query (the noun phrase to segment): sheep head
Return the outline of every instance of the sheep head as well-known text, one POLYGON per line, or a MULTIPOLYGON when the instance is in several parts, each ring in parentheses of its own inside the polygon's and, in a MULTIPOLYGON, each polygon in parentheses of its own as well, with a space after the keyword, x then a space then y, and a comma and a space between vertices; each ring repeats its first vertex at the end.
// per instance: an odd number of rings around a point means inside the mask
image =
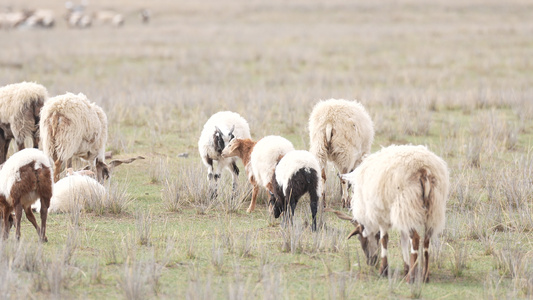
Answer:
POLYGON ((228 133, 229 134, 224 134, 216 125, 215 127, 215 131, 213 135, 213 139, 216 152, 220 154, 221 154, 225 147, 229 142, 235 138, 233 134, 234 128, 235 130, 235 125, 233 125, 231 129, 228 133))
MULTIPOLYGON (((126 159, 120 159, 114 160, 107 164, 105 162, 99 161, 97 158, 96 165, 96 170, 97 180, 101 182, 104 180, 109 178, 111 174, 115 167, 120 165, 124 163, 124 164, 128 164, 138 159, 146 159, 142 156, 137 156, 137 157, 126 159)), ((90 170, 90 166, 86 166, 83 170, 90 170)))
POLYGON ((363 250, 367 259, 367 264, 372 265, 376 265, 378 258, 378 251, 379 247, 380 233, 378 232, 375 234, 368 234, 365 230, 364 225, 355 220, 350 216, 346 214, 339 211, 334 210, 330 208, 325 208, 324 211, 327 212, 333 212, 341 219, 350 221, 355 228, 348 236, 347 239, 357 235, 361 244, 363 250))
POLYGON ((283 211, 283 209, 285 206, 285 201, 281 200, 278 200, 273 193, 269 192, 270 193, 269 208, 270 213, 274 215, 275 218, 279 218, 279 217, 283 211))
POLYGON ((239 150, 241 142, 241 139, 236 139, 234 138, 228 143, 221 153, 221 156, 224 158, 236 156, 240 155, 239 154, 239 150))

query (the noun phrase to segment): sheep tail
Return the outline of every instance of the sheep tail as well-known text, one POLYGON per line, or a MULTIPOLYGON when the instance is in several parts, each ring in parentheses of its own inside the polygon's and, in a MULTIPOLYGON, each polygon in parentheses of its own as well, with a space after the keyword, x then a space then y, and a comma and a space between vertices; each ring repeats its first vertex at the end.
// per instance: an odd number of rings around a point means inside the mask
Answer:
POLYGON ((431 187, 430 174, 428 170, 424 169, 420 170, 420 178, 419 178, 422 190, 422 196, 423 204, 424 208, 428 209, 430 204, 431 187))
POLYGON ((326 142, 329 143, 330 143, 332 138, 333 132, 333 126, 329 122, 326 126, 325 130, 326 132, 326 142))

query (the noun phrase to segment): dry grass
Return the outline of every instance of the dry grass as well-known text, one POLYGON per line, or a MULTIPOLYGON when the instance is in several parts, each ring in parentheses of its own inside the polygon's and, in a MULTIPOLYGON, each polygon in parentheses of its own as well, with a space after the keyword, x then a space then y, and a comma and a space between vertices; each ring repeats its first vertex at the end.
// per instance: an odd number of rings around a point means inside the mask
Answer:
MULTIPOLYGON (((421 1, 413 0, 371 2, 321 1, 173 1, 90 1, 90 11, 110 6, 125 13, 126 21, 124 28, 98 26, 82 31, 67 28, 62 19, 63 4, 50 1, 24 0, 2 4, 19 8, 48 7, 57 11, 57 26, 50 30, 1 30, 3 44, 7 45, 0 53, 0 85, 27 80, 44 84, 51 95, 81 91, 104 108, 109 120, 108 148, 117 156, 144 155, 149 159, 116 169, 107 199, 95 199, 81 212, 49 216, 46 246, 31 240, 15 243, 13 236, 0 245, 0 292, 8 298, 148 297, 206 299, 227 297, 232 299, 329 298, 357 297, 380 298, 529 298, 533 293, 531 258, 533 222, 531 178, 533 139, 533 79, 531 34, 533 6, 526 0, 421 1), (311 232, 308 198, 301 198, 292 225, 283 226, 269 215, 262 190, 255 213, 244 213, 250 197, 250 186, 241 174, 236 192, 231 191, 231 178, 225 170, 217 188, 218 198, 212 199, 205 168, 199 158, 196 143, 203 124, 210 115, 221 110, 237 111, 249 121, 253 139, 274 133, 290 139, 297 149, 308 149, 307 118, 316 100, 330 98, 359 99, 374 119, 376 134, 373 150, 392 144, 424 144, 446 160, 451 171, 452 188, 447 208, 447 227, 440 241, 432 244, 430 285, 404 285, 398 238, 391 234, 389 280, 379 280, 376 270, 367 266, 357 241, 345 241, 351 225, 318 212, 318 233, 311 232), (149 25, 141 25, 136 12, 145 6, 154 13, 149 25)), ((328 168, 327 204, 340 207, 340 187, 334 169, 328 168)), ((23 237, 33 237, 34 228, 23 223, 23 237)))

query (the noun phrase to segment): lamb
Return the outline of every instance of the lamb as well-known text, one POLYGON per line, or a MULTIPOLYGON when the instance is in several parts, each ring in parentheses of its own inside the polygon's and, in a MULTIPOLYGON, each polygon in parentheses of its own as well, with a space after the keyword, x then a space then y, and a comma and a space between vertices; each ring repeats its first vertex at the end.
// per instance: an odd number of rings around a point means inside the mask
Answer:
MULTIPOLYGON (((326 173, 325 171, 328 161, 332 161, 339 173, 343 174, 351 172, 360 164, 362 157, 370 152, 374 137, 374 127, 371 119, 362 104, 355 101, 331 99, 318 102, 314 107, 309 118, 310 152, 316 156, 321 167, 321 174, 324 187, 322 197, 324 206, 326 206, 325 198, 326 190, 326 173)), ((349 200, 348 187, 345 181, 341 179, 342 195, 342 204, 344 208, 350 204, 349 200)))
MULTIPOLYGON (((54 184, 54 192, 50 200, 50 204, 48 209, 48 213, 64 213, 79 210, 84 207, 86 201, 93 199, 104 199, 106 196, 106 191, 103 185, 94 179, 90 173, 87 173, 91 171, 82 170, 74 172, 70 171, 68 176, 63 178, 54 184)), ((38 200, 31 208, 35 210, 40 210, 40 204, 38 200)))
MULTIPOLYGON (((401 234, 401 245, 405 271, 410 281, 414 281, 420 238, 418 232, 424 229, 423 279, 426 283, 429 279, 428 263, 429 259, 429 245, 431 237, 438 234, 443 230, 445 223, 445 212, 449 189, 449 174, 446 162, 423 146, 414 146, 410 145, 398 146, 393 145, 383 149, 365 158, 359 167, 351 173, 341 176, 354 185, 352 204, 353 218, 348 217, 356 227, 347 238, 359 234, 359 238, 369 264, 377 263, 378 239, 381 246, 381 263, 380 274, 386 275, 388 271, 387 249, 388 237, 388 231, 392 228, 399 230, 401 234)), ((346 218, 342 213, 336 212, 342 218, 346 218)))
POLYGON ((77 95, 70 93, 54 97, 49 99, 42 108, 41 115, 40 125, 42 145, 45 155, 50 156, 54 162, 54 182, 58 181, 61 167, 63 162, 66 162, 67 167, 71 167, 73 157, 78 157, 88 162, 91 170, 96 172, 99 182, 109 175, 109 170, 105 162, 105 146, 107 139, 107 119, 106 115, 102 109, 94 103, 90 102, 84 94, 80 93, 77 95))
POLYGON ((12 220, 11 212, 15 210, 16 239, 20 239, 21 231, 20 227, 21 223, 22 212, 23 208, 27 218, 31 222, 36 229, 40 239, 43 242, 47 242, 46 231, 47 210, 52 196, 53 180, 52 160, 38 149, 28 148, 20 151, 12 155, 5 163, 0 171, 0 209, 3 219, 4 239, 8 238, 12 220), (32 212, 31 206, 39 197, 41 200, 42 206, 40 210, 41 222, 41 228, 37 223, 35 217, 32 212))
POLYGON ((0 88, 0 164, 6 161, 10 141, 14 138, 17 145, 18 151, 24 149, 24 143, 26 138, 31 137, 33 141, 33 147, 38 149, 39 137, 39 117, 41 108, 48 97, 48 93, 46 88, 39 84, 31 82, 22 82, 20 83, 10 84, 0 88))
POLYGON ((222 170, 225 168, 231 172, 233 177, 233 190, 235 191, 239 173, 239 169, 236 164, 237 157, 222 157, 221 153, 225 147, 232 139, 236 138, 251 139, 250 130, 247 121, 237 113, 229 111, 222 111, 214 114, 208 119, 203 128, 198 143, 199 154, 204 164, 208 169, 208 173, 207 177, 210 182, 214 182, 214 187, 211 196, 216 197, 217 190, 216 186, 217 182, 221 175, 222 170), (213 160, 218 162, 216 171, 213 173, 213 160))
POLYGON ((312 216, 312 230, 316 232, 316 216, 319 197, 322 188, 319 173, 320 167, 316 157, 309 152, 304 150, 295 150, 287 153, 279 162, 276 167, 272 178, 273 192, 275 199, 271 199, 270 206, 275 217, 278 218, 283 211, 286 211, 288 205, 290 205, 291 211, 291 219, 294 214, 296 205, 300 197, 307 193, 310 195, 310 205, 312 216))
POLYGON ((249 181, 253 187, 251 203, 247 210, 248 214, 255 209, 257 195, 259 191, 259 186, 265 187, 273 198, 273 187, 271 182, 274 171, 277 164, 284 155, 290 151, 294 150, 292 143, 283 137, 277 136, 266 136, 257 142, 247 139, 235 139, 230 142, 222 152, 222 157, 227 158, 237 156, 242 159, 247 175, 249 181))

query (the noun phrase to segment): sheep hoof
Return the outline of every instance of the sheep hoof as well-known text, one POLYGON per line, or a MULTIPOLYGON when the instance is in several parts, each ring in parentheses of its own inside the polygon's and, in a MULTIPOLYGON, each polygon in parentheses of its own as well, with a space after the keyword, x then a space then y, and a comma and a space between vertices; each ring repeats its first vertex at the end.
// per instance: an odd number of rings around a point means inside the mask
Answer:
POLYGON ((46 236, 45 237, 41 239, 41 242, 45 243, 49 241, 48 240, 46 236))
POLYGON ((248 208, 247 211, 247 213, 252 213, 254 209, 252 208, 248 208))

